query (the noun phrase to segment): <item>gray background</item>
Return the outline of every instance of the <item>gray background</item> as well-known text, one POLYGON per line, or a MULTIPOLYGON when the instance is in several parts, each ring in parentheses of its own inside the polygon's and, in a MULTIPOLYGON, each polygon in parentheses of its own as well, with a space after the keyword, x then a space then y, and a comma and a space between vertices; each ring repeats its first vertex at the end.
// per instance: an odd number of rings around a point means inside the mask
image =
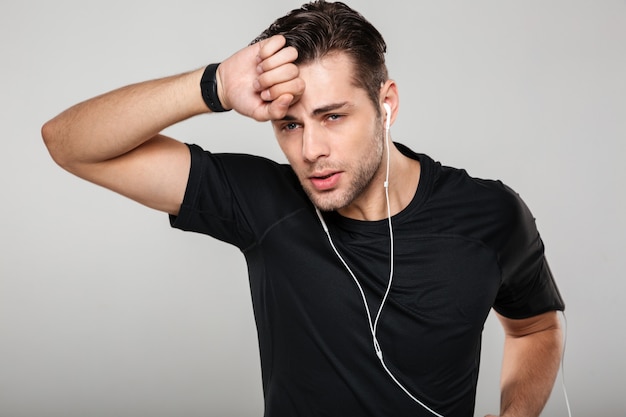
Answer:
MULTIPOLYGON (((0 417, 261 416, 262 402, 257 347, 244 261, 236 249, 205 237, 169 229, 167 217, 67 174, 52 163, 39 136, 40 124, 70 105, 121 85, 189 70, 223 59, 245 45, 278 16, 299 5, 301 1, 77 1, 12 1, 0 5, 0 118, 4 136, 0 143, 0 417)), ((626 2, 614 0, 459 1, 354 0, 350 3, 378 26, 389 44, 388 64, 402 94, 400 115, 391 132, 394 138, 449 165, 464 167, 475 176, 501 179, 519 192, 532 209, 547 247, 547 255, 567 303, 568 337, 564 376, 575 416, 624 416, 625 337, 623 323, 625 225, 626 51, 626 2)), ((167 130, 170 135, 219 151, 251 152, 283 160, 269 127, 232 114, 201 116, 167 130)), ((502 334, 493 316, 486 325, 476 416, 497 411, 502 334)), ((560 376, 545 415, 567 415, 560 376)))

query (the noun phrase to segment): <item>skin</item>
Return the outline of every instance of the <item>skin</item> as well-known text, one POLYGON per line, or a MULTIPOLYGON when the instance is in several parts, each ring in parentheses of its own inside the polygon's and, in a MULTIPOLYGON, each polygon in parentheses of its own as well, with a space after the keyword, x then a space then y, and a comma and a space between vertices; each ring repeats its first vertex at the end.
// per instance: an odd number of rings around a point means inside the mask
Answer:
MULTIPOLYGON (((184 195, 190 164, 189 151, 183 143, 158 133, 167 127, 194 116, 210 112, 198 92, 203 68, 192 72, 124 87, 75 105, 44 124, 42 128, 43 139, 53 159, 62 167, 80 177, 124 195, 149 207, 172 214, 177 214, 184 195)), ((290 104, 298 99, 304 91, 304 81, 298 77, 298 68, 292 63, 298 55, 294 48, 284 48, 284 37, 275 37, 243 49, 224 61, 218 70, 218 82, 221 101, 226 108, 233 108, 243 115, 261 121, 284 117, 290 104)))
MULTIPOLYGON (((388 217, 383 185, 386 168, 386 148, 382 115, 386 115, 383 102, 391 107, 391 124, 395 121, 399 105, 397 86, 391 79, 381 86, 378 103, 371 103, 364 91, 351 84, 352 64, 345 55, 335 54, 299 67, 293 63, 297 56, 295 48, 284 48, 284 37, 276 36, 245 48, 223 61, 217 72, 219 97, 224 107, 259 121, 271 121, 279 144, 308 194, 316 205, 325 210, 336 210, 344 216, 362 220, 378 220, 388 217)), ((183 143, 158 133, 167 127, 194 116, 209 112, 198 91, 203 68, 192 72, 124 87, 75 105, 43 125, 42 135, 52 158, 65 169, 87 180, 117 192, 152 208, 176 215, 183 199, 190 165, 189 150, 183 143)), ((522 320, 515 320, 499 317, 506 334, 502 379, 501 417, 538 416, 550 394, 560 361, 562 335, 556 313, 551 312, 522 320)), ((390 161, 390 213, 396 214, 408 205, 417 190, 420 171, 419 163, 403 156, 392 143, 389 149, 390 161)))
MULTIPOLYGON (((497 315, 505 331, 505 340, 503 361, 501 373, 501 402, 500 417, 535 417, 540 415, 551 393, 560 364, 563 347, 563 338, 561 326, 556 312, 552 311, 526 319, 514 320, 497 315)), ((485 417, 498 417, 493 414, 485 417)))
MULTIPOLYGON (((333 54, 317 61, 300 67, 300 75, 306 82, 306 92, 296 104, 292 105, 284 118, 272 122, 280 146, 311 200, 322 210, 336 210, 344 216, 365 220, 386 218, 386 203, 383 185, 385 178, 386 158, 383 162, 383 154, 386 149, 383 118, 379 114, 363 89, 355 87, 351 81, 353 64, 345 54, 333 54)), ((415 193, 419 176, 419 163, 403 156, 392 144, 391 159, 390 192, 394 199, 394 213, 406 206, 415 193), (405 178, 405 181, 393 181, 394 178, 405 178)), ((397 107, 397 93, 394 82, 390 81, 381 88, 381 102, 392 103, 397 107)))

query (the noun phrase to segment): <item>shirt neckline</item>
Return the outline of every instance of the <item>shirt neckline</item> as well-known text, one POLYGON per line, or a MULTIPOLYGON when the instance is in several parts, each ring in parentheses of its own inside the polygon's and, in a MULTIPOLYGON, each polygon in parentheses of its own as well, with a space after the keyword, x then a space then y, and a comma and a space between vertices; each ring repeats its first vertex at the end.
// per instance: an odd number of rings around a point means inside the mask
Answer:
MULTIPOLYGON (((419 161, 421 166, 420 176, 416 192, 408 205, 398 213, 392 216, 392 223, 397 222, 402 222, 406 217, 411 215, 416 211, 420 209, 427 200, 432 188, 434 162, 431 158, 424 154, 416 153, 406 146, 400 143, 394 142, 399 151, 406 157, 419 161)), ((388 218, 372 221, 354 219, 343 216, 334 210, 333 212, 324 213, 324 217, 329 221, 343 228, 350 230, 361 230, 368 229, 375 230, 388 227, 388 218)))

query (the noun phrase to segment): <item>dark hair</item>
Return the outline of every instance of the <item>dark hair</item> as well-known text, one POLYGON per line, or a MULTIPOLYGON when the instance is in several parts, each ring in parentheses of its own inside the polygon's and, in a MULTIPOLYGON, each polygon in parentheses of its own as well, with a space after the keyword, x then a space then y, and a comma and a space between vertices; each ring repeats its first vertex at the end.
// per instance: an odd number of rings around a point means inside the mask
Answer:
POLYGON ((251 43, 253 44, 278 34, 285 36, 287 46, 294 46, 298 52, 297 65, 310 63, 327 55, 336 52, 346 53, 351 59, 354 65, 354 80, 356 86, 365 89, 377 110, 379 109, 378 103, 380 88, 388 77, 385 61, 386 44, 382 36, 376 28, 360 14, 342 2, 327 2, 323 0, 316 0, 303 5, 277 20, 251 43))

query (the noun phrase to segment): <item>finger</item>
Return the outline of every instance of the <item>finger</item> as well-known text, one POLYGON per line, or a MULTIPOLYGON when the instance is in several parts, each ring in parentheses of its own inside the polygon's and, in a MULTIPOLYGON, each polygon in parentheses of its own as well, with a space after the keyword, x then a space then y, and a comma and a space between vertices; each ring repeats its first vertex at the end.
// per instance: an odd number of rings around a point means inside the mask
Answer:
POLYGON ((275 100, 270 102, 266 102, 255 109, 251 116, 251 117, 257 121, 265 121, 278 119, 282 119, 286 114, 290 105, 294 99, 292 95, 286 94, 279 97, 275 100))
POLYGON ((299 68, 294 64, 286 64, 272 70, 259 75, 259 76, 255 81, 255 86, 259 92, 265 90, 271 89, 273 86, 291 81, 297 79, 299 76, 299 68))
POLYGON ((303 94, 305 89, 305 85, 304 81, 300 78, 296 78, 281 83, 272 85, 270 88, 263 90, 260 94, 261 99, 265 101, 272 101, 286 94, 289 94, 295 98, 299 98, 303 94))
POLYGON ((273 55, 277 52, 283 48, 286 43, 285 37, 281 35, 276 35, 264 40, 259 43, 260 47, 257 58, 260 61, 262 61, 273 55))
POLYGON ((298 51, 293 47, 285 47, 276 52, 263 60, 258 64, 257 68, 257 72, 262 73, 274 69, 283 65, 295 62, 298 57, 298 51))
POLYGON ((294 101, 294 96, 290 94, 284 94, 279 97, 275 100, 271 102, 268 108, 270 120, 282 119, 286 115, 289 108, 294 101))

